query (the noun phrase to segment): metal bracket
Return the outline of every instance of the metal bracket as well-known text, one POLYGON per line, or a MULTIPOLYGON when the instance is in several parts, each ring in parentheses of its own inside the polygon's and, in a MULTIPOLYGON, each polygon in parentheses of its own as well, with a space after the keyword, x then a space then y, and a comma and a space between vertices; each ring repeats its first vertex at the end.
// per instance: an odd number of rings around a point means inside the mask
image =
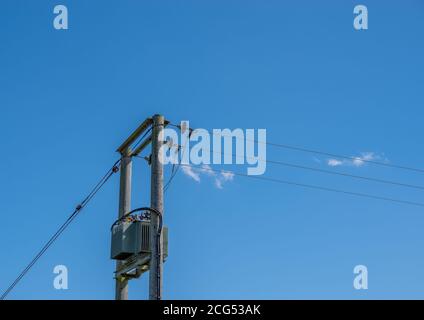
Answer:
POLYGON ((147 254, 136 254, 125 260, 125 261, 118 270, 115 271, 115 278, 118 279, 123 277, 128 279, 137 278, 141 276, 141 274, 149 270, 150 254, 146 255, 147 254), (135 270, 135 273, 131 272, 135 270))

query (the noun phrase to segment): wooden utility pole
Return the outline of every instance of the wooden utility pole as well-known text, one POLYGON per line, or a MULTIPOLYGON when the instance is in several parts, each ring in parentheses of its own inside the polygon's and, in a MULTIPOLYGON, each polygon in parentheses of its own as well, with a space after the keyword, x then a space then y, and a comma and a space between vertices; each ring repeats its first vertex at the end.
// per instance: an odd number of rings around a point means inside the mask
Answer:
MULTIPOLYGON (((161 213, 163 219, 163 177, 162 148, 164 143, 163 132, 165 121, 163 115, 155 115, 153 118, 152 136, 151 171, 151 207, 157 210, 161 213)), ((159 230, 159 216, 155 214, 151 214, 151 225, 150 240, 151 250, 149 288, 149 300, 159 300, 161 299, 163 279, 163 253, 163 233, 158 239, 157 235, 159 230), (159 253, 160 255, 158 260, 159 253)))
MULTIPOLYGON (((127 148, 121 152, 120 177, 119 209, 119 218, 121 218, 127 213, 131 210, 131 187, 132 165, 131 157, 129 154, 129 148, 127 148)), ((128 280, 124 278, 118 277, 115 284, 115 300, 128 300, 128 280)), ((123 263, 122 261, 117 261, 116 266, 116 270, 118 271, 123 263)))

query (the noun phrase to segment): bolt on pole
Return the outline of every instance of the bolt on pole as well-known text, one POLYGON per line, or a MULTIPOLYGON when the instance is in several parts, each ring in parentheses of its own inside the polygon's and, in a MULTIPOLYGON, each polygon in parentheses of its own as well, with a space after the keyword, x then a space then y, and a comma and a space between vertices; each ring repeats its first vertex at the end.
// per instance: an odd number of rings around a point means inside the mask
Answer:
MULTIPOLYGON (((151 168, 151 207, 157 210, 161 213, 163 219, 163 168, 161 150, 164 143, 163 138, 163 132, 165 121, 163 115, 156 115, 153 117, 152 140, 151 168)), ((151 256, 150 263, 149 286, 149 300, 159 300, 161 299, 163 280, 163 255, 161 254, 163 251, 163 233, 158 239, 157 235, 159 230, 159 217, 153 213, 151 216, 151 230, 150 234, 151 256), (160 254, 159 260, 157 258, 159 253, 160 254), (157 251, 159 247, 160 252, 157 251)))

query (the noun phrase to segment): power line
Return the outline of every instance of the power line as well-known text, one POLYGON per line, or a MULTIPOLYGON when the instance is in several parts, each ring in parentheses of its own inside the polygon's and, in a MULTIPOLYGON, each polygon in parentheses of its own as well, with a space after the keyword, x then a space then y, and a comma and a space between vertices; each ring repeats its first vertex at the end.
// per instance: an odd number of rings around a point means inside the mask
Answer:
MULTIPOLYGON (((335 171, 318 168, 302 165, 286 162, 281 161, 264 159, 246 156, 241 156, 233 153, 229 154, 218 151, 214 151, 210 149, 208 150, 204 150, 210 153, 215 153, 223 155, 223 156, 230 155, 233 157, 245 159, 245 158, 268 163, 278 165, 294 168, 318 172, 328 174, 335 175, 352 178, 369 181, 386 184, 415 189, 424 190, 424 186, 400 182, 396 181, 370 177, 366 176, 351 174, 351 173, 335 171)), ((175 175, 176 174, 171 174, 170 182, 168 181, 167 185, 171 182, 175 175)), ((169 124, 172 126, 176 127, 180 129, 180 126, 169 124)))
MULTIPOLYGON (((415 172, 424 173, 424 169, 422 169, 410 166, 398 165, 384 162, 380 161, 363 159, 364 158, 343 155, 309 148, 296 146, 285 144, 270 142, 262 141, 255 139, 251 139, 243 138, 247 141, 254 142, 260 144, 265 144, 274 147, 282 148, 301 152, 308 153, 317 154, 331 157, 353 161, 359 161, 364 163, 368 163, 381 166, 399 169, 411 171, 415 172)), ((230 135, 225 135, 220 133, 219 135, 236 138, 237 139, 238 137, 230 135)), ((213 131, 204 129, 213 135, 218 135, 218 133, 214 133, 213 131)), ((179 128, 181 126, 173 124, 168 125, 179 128)))
MULTIPOLYGON (((338 189, 321 186, 307 184, 294 182, 280 179, 258 176, 250 175, 232 171, 224 170, 220 170, 209 168, 207 169, 218 173, 224 172, 234 174, 235 176, 239 176, 258 180, 290 185, 312 189, 320 190, 329 192, 346 194, 349 195, 366 198, 391 202, 410 205, 424 207, 424 203, 410 201, 406 200, 402 200, 393 198, 374 195, 369 194, 365 193, 354 192, 338 189)), ((197 167, 193 165, 179 164, 182 166, 191 167, 196 170, 201 171, 205 169, 201 167, 197 167)))
MULTIPOLYGON (((253 157, 243 156, 239 156, 233 153, 229 154, 218 151, 214 151, 209 149, 210 150, 204 150, 210 153, 217 153, 223 155, 230 155, 237 158, 249 158, 254 160, 268 163, 278 165, 299 169, 307 170, 317 172, 334 175, 352 178, 379 183, 386 184, 415 189, 424 190, 424 186, 383 179, 359 175, 351 174, 351 173, 335 171, 317 168, 298 164, 280 161, 263 159, 253 157)), ((170 179, 166 184, 164 189, 167 190, 170 184, 177 173, 177 172, 180 167, 178 166, 176 171, 174 172, 174 164, 170 179)), ((169 125, 177 128, 181 130, 180 126, 172 124, 169 125)), ((195 130, 192 131, 195 132, 195 130)))
POLYGON ((163 189, 165 194, 166 192, 169 188, 174 178, 178 172, 180 168, 180 166, 178 163, 176 169, 175 170, 175 165, 173 165, 173 167, 170 178, 169 179, 165 185, 163 189))
MULTIPOLYGON (((358 157, 348 156, 332 153, 321 151, 300 147, 282 144, 272 143, 265 143, 271 146, 288 149, 294 150, 302 152, 317 154, 333 157, 341 159, 346 159, 352 161, 357 161, 393 168, 411 171, 422 173, 424 173, 424 169, 417 168, 409 166, 398 165, 374 160, 369 160, 358 157)), ((263 143, 265 142, 255 141, 258 143, 263 143)))
POLYGON ((244 156, 239 156, 233 153, 229 154, 224 153, 219 151, 207 150, 210 153, 215 153, 223 155, 230 155, 237 158, 243 158, 255 160, 262 162, 294 168, 324 173, 327 174, 342 176, 352 178, 381 183, 416 189, 424 190, 424 186, 412 184, 389 180, 376 178, 365 176, 352 174, 345 172, 335 171, 324 169, 317 168, 308 166, 291 163, 281 161, 264 159, 252 157, 244 156))
MULTIPOLYGON (((180 168, 180 164, 179 163, 177 164, 173 164, 171 173, 170 177, 166 183, 165 184, 163 188, 164 194, 168 190, 174 178, 178 172, 180 168)), ((133 155, 131 156, 137 158, 142 159, 148 161, 148 157, 146 157, 138 155, 133 155)))
POLYGON ((119 171, 118 165, 120 161, 119 159, 107 172, 100 180, 87 196, 84 199, 74 210, 70 216, 67 219, 47 242, 37 254, 12 283, 4 292, 1 296, 0 300, 4 300, 7 296, 14 288, 19 282, 30 270, 34 265, 56 240, 70 224, 78 215, 81 211, 90 201, 97 193, 110 178, 113 174, 119 171))
POLYGON ((137 147, 143 140, 152 130, 152 127, 150 127, 143 135, 143 136, 139 138, 137 142, 135 142, 132 148, 134 151, 137 147))
MULTIPOLYGON (((179 160, 177 164, 175 164, 173 164, 170 178, 168 180, 164 186, 163 189, 163 190, 165 194, 171 184, 174 178, 178 172, 180 168, 179 162, 179 160), (175 167, 177 165, 176 169, 175 167)), ((178 153, 179 149, 179 147, 177 151, 178 153)))
MULTIPOLYGON (((164 188, 164 194, 168 190, 174 178, 178 172, 180 168, 180 162, 178 162, 177 167, 174 171, 174 164, 173 169, 174 173, 173 171, 171 174, 171 176, 166 184, 164 188)), ((182 147, 182 153, 181 158, 185 158, 184 157, 186 151, 186 148, 188 141, 187 139, 185 143, 182 147)), ((178 152, 180 148, 178 148, 177 152, 178 152)))

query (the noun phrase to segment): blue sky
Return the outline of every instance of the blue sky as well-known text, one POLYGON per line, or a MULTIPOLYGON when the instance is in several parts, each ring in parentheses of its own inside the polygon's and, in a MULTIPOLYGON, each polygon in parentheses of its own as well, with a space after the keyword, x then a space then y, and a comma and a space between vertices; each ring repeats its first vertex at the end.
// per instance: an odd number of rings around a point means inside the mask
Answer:
MULTIPOLYGON (((424 154, 422 150, 424 87, 424 4, 420 0, 396 1, 120 1, 116 3, 101 1, 37 1, 3 0, 0 5, 0 133, 2 137, 0 183, 2 228, 0 246, 3 255, 0 270, 0 291, 4 290, 91 188, 117 158, 116 148, 141 121, 158 112, 174 122, 188 119, 194 128, 267 128, 267 141, 294 145, 354 156, 368 151, 390 163, 423 168, 424 154), (369 8, 369 30, 360 32, 353 29, 353 7, 361 2, 369 8), (53 6, 64 3, 69 9, 69 31, 53 29, 53 6)), ((170 231, 169 258, 165 265, 164 297, 168 299, 217 298, 354 298, 424 298, 423 208, 310 190, 236 177, 219 189, 211 177, 203 176, 198 183, 181 172, 174 180, 165 200, 165 219, 170 231), (353 289, 353 267, 359 264, 367 265, 369 272, 369 290, 359 291, 353 289)), ((114 299, 113 261, 109 259, 110 241, 109 228, 117 216, 119 178, 115 176, 8 297, 12 299, 114 299), (69 291, 53 289, 53 267, 59 264, 67 265, 69 272, 69 291)), ((264 176, 421 202, 422 191, 378 184, 270 165, 264 176)), ((328 158, 268 147, 267 158, 357 174, 424 185, 422 174, 369 165, 328 167, 328 158)), ((142 160, 134 163, 133 207, 147 205, 149 197, 149 171, 142 160)), ((147 277, 130 283, 130 299, 146 299, 148 287, 147 277)), ((238 166, 216 166, 220 169, 246 171, 238 166)))

